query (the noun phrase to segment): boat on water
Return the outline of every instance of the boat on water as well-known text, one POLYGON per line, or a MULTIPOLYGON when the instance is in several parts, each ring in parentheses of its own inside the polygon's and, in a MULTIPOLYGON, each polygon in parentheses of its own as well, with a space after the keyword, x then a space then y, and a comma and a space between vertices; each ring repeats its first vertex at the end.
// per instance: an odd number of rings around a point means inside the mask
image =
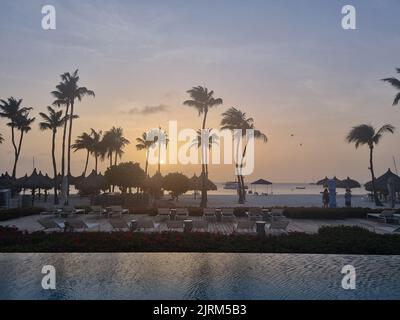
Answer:
MULTIPOLYGON (((239 185, 238 182, 232 181, 230 182, 226 182, 223 187, 224 189, 229 190, 238 190, 239 185)), ((248 187, 249 186, 245 185, 245 189, 248 189, 248 187)))
POLYGON ((307 188, 303 186, 297 186, 296 189, 299 190, 304 190, 307 188))

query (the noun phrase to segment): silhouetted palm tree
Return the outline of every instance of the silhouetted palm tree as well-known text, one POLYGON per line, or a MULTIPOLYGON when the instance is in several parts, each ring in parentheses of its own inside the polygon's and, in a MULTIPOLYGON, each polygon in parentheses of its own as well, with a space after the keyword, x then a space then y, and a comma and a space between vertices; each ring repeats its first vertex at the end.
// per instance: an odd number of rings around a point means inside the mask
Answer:
POLYGON ((74 151, 75 152, 81 150, 85 150, 86 152, 86 158, 85 165, 83 173, 83 176, 86 176, 87 169, 90 155, 93 150, 93 146, 94 142, 92 136, 85 132, 76 138, 75 143, 71 145, 71 147, 74 151))
POLYGON ((136 143, 137 141, 136 148, 137 150, 142 151, 140 150, 145 150, 146 154, 145 171, 146 176, 147 176, 148 170, 149 150, 156 142, 156 140, 154 139, 152 140, 147 138, 147 134, 145 131, 140 138, 136 138, 136 143))
POLYGON ((48 114, 43 113, 39 113, 43 120, 43 121, 38 124, 41 130, 52 130, 52 158, 54 177, 53 182, 54 180, 54 204, 58 204, 57 187, 57 174, 58 176, 55 154, 55 144, 57 129, 64 126, 67 118, 63 114, 62 110, 57 112, 52 108, 48 105, 48 114))
MULTIPOLYGON (((214 90, 209 91, 206 87, 198 86, 187 91, 191 98, 192 99, 184 101, 184 105, 188 106, 193 107, 198 111, 199 116, 203 116, 202 129, 206 129, 206 122, 208 113, 210 108, 215 107, 222 104, 223 100, 220 98, 214 98, 214 90)), ((207 207, 207 189, 206 184, 208 178, 206 174, 206 168, 203 159, 205 159, 204 154, 202 154, 202 186, 201 207, 207 207)))
MULTIPOLYGON (((192 145, 193 146, 197 147, 199 149, 203 148, 204 159, 208 159, 208 151, 211 150, 213 145, 218 145, 219 137, 217 134, 213 133, 213 129, 208 129, 201 130, 203 129, 201 129, 197 130, 197 136, 192 145), (204 140, 208 140, 208 143, 204 141, 204 148, 202 141, 204 140)), ((208 164, 206 161, 205 166, 205 170, 207 177, 208 175, 208 164)))
POLYGON ((364 124, 357 126, 353 127, 346 137, 347 143, 355 143, 356 150, 360 146, 364 145, 368 146, 370 151, 369 156, 370 169, 372 180, 372 187, 376 206, 382 206, 382 204, 379 200, 377 194, 375 186, 375 176, 373 162, 373 152, 374 148, 380 141, 384 133, 394 133, 395 129, 396 128, 389 124, 383 126, 377 131, 373 126, 364 124))
MULTIPOLYGON (((61 82, 56 86, 56 90, 51 92, 54 97, 55 97, 55 102, 54 100, 53 105, 55 105, 59 107, 64 106, 65 106, 65 116, 68 117, 69 115, 69 110, 70 102, 68 98, 68 89, 67 85, 63 82, 61 82)), ((66 143, 67 127, 68 124, 67 117, 64 122, 63 134, 62 141, 61 164, 61 174, 63 178, 65 175, 65 147, 66 143)))
POLYGON ((157 143, 158 147, 158 168, 157 172, 161 174, 161 146, 164 145, 165 145, 165 149, 166 148, 169 142, 169 139, 167 134, 160 126, 158 129, 154 129, 155 135, 154 141, 157 143))
POLYGON ((95 160, 95 171, 97 174, 98 170, 98 159, 102 152, 102 148, 103 146, 101 142, 102 140, 102 131, 97 131, 92 128, 91 129, 91 134, 90 134, 92 138, 92 147, 91 154, 94 156, 95 160))
POLYGON ((110 161, 110 168, 113 164, 113 155, 115 155, 114 161, 114 165, 117 165, 117 161, 118 157, 121 158, 124 152, 123 148, 131 142, 123 136, 123 129, 120 127, 117 128, 113 126, 110 130, 105 132, 103 138, 102 142, 103 148, 103 158, 106 154, 110 161))
MULTIPOLYGON (((399 91, 395 97, 393 104, 393 105, 397 105, 399 103, 400 99, 400 80, 394 77, 390 78, 386 78, 381 80, 389 83, 395 88, 399 91)), ((400 68, 396 68, 397 73, 400 73, 400 68)))
MULTIPOLYGON (((246 137, 246 130, 253 130, 255 140, 256 139, 261 139, 265 144, 268 140, 266 135, 259 130, 255 129, 254 124, 254 118, 247 118, 247 114, 234 107, 232 107, 222 114, 223 119, 221 121, 221 130, 241 130, 242 137, 246 137)), ((240 141, 237 138, 236 151, 237 156, 236 159, 236 167, 238 171, 237 175, 239 187, 239 203, 244 203, 245 199, 245 189, 244 178, 242 174, 243 161, 246 155, 247 147, 247 140, 240 159, 239 158, 239 145, 240 141)))
POLYGON ((79 81, 78 70, 76 70, 71 74, 67 72, 61 75, 62 83, 61 87, 61 92, 64 92, 66 94, 61 96, 62 101, 63 99, 69 104, 70 110, 68 121, 69 121, 68 146, 67 161, 67 173, 69 177, 71 174, 71 152, 72 136, 72 132, 74 116, 74 108, 76 100, 81 101, 84 96, 95 96, 94 91, 90 90, 85 87, 79 87, 78 84, 79 81))
POLYGON ((21 148, 24 131, 24 127, 27 126, 29 127, 28 118, 28 113, 33 108, 25 107, 21 107, 23 99, 16 99, 13 97, 11 97, 6 100, 0 100, 0 117, 6 118, 10 120, 7 124, 11 129, 11 139, 14 150, 14 163, 13 167, 12 176, 15 180, 17 164, 21 148), (20 130, 21 132, 20 141, 18 145, 16 144, 15 130, 20 130))

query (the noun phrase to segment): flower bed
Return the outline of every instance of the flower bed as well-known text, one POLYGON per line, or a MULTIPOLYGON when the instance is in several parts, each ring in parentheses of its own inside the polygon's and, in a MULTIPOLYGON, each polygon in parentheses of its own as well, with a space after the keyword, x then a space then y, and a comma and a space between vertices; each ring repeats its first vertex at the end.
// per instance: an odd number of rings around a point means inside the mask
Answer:
POLYGON ((107 233, 97 232, 75 233, 51 233, 37 232, 28 234, 13 228, 0 227, 0 252, 222 252, 245 253, 292 253, 337 254, 374 254, 391 255, 400 254, 400 234, 392 235, 379 235, 358 227, 341 227, 322 227, 318 234, 292 233, 285 235, 270 237, 261 237, 250 235, 228 235, 205 233, 173 233, 169 232, 157 233, 142 233, 120 232, 107 233))

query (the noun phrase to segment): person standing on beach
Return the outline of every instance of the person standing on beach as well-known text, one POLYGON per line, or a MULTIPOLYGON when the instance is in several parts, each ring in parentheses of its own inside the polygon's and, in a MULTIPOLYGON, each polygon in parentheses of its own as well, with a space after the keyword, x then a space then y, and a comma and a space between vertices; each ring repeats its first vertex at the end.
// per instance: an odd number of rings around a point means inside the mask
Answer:
POLYGON ((351 206, 351 200, 352 196, 351 191, 348 187, 348 189, 346 189, 345 198, 345 206, 348 208, 352 207, 351 206))
POLYGON ((328 208, 329 202, 329 192, 327 188, 325 188, 322 196, 323 204, 323 208, 328 208))

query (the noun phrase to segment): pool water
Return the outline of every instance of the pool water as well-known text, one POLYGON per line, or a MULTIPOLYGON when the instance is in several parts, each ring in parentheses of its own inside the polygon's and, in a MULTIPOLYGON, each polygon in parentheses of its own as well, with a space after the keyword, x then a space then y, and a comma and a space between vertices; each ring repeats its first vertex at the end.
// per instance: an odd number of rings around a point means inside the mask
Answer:
POLYGON ((260 254, 142 253, 129 253, 69 254, 0 254, 0 299, 191 299, 260 299, 264 300, 293 299, 400 299, 400 256, 357 256, 335 255, 260 254), (43 290, 41 286, 42 276, 41 272, 44 265, 53 265, 56 270, 56 290, 43 290), (349 264, 356 268, 356 290, 344 290, 341 284, 344 276, 341 272, 342 267, 349 264))

